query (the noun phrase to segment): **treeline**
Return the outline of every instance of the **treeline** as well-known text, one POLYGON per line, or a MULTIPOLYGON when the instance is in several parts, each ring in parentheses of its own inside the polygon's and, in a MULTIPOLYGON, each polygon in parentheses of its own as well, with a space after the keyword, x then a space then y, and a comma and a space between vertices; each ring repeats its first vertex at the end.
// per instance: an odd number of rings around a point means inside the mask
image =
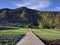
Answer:
POLYGON ((39 27, 44 28, 58 28, 56 29, 60 28, 60 12, 40 12, 39 14, 42 18, 42 20, 38 23, 40 24, 39 27))

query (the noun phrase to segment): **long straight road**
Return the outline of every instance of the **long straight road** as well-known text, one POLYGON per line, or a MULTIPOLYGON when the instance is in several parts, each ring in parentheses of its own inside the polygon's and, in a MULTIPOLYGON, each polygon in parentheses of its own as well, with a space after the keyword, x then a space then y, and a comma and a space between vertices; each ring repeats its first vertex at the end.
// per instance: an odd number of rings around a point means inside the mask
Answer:
POLYGON ((45 45, 40 39, 33 34, 31 29, 29 29, 29 31, 19 42, 15 45, 45 45))

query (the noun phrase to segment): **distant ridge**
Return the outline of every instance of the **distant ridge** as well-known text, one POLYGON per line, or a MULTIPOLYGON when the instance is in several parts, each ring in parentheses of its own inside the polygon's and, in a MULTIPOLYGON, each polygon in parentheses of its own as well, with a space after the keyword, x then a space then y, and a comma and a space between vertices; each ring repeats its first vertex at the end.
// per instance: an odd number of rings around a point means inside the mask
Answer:
POLYGON ((47 29, 53 28, 60 29, 60 12, 55 11, 57 12, 53 11, 42 11, 30 9, 26 7, 20 7, 22 8, 10 9, 6 8, 2 9, 0 9, 0 25, 12 25, 26 27, 32 27, 45 28, 49 28, 47 29))

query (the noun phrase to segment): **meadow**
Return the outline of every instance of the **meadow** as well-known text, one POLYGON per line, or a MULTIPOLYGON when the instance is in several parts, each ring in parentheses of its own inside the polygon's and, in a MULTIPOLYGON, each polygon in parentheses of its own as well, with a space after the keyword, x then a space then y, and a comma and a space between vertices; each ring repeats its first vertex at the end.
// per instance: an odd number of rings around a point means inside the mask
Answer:
MULTIPOLYGON (((29 28, 23 28, 19 27, 7 26, 0 26, 0 45, 14 45, 24 36, 26 36, 24 35, 28 32, 29 28)), ((46 41, 47 41, 60 40, 60 31, 57 31, 57 29, 44 29, 32 28, 33 33, 38 37, 43 40, 46 41)))
POLYGON ((43 40, 41 41, 45 43, 45 45, 60 45, 60 31, 56 31, 59 29, 32 29, 34 34, 41 40, 43 40))
POLYGON ((5 30, 2 29, 0 32, 0 45, 15 45, 24 35, 28 32, 28 28, 20 28, 12 27, 17 29, 13 29, 10 27, 12 29, 8 29, 6 30, 5 28, 10 28, 8 27, 4 27, 4 28, 5 30))
POLYGON ((55 29, 32 29, 34 33, 35 34, 39 37, 44 40, 53 40, 60 39, 60 32, 58 31, 55 30, 57 29, 53 30, 55 29))

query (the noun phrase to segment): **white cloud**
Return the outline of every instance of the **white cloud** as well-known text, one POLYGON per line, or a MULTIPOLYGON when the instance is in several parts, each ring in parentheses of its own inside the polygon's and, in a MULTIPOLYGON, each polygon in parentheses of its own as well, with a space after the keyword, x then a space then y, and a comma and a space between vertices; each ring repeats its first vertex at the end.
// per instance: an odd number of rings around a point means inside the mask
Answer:
POLYGON ((60 10, 60 7, 56 7, 56 10, 60 10))
POLYGON ((49 0, 40 0, 35 2, 37 3, 33 5, 29 8, 35 9, 39 9, 40 7, 40 9, 49 7, 51 4, 49 0))
POLYGON ((40 9, 49 7, 51 4, 50 0, 23 0, 23 3, 19 3, 13 4, 18 7, 23 7, 23 6, 33 9, 40 9))
POLYGON ((31 4, 32 3, 26 3, 22 4, 14 4, 18 7, 27 6, 31 4))

